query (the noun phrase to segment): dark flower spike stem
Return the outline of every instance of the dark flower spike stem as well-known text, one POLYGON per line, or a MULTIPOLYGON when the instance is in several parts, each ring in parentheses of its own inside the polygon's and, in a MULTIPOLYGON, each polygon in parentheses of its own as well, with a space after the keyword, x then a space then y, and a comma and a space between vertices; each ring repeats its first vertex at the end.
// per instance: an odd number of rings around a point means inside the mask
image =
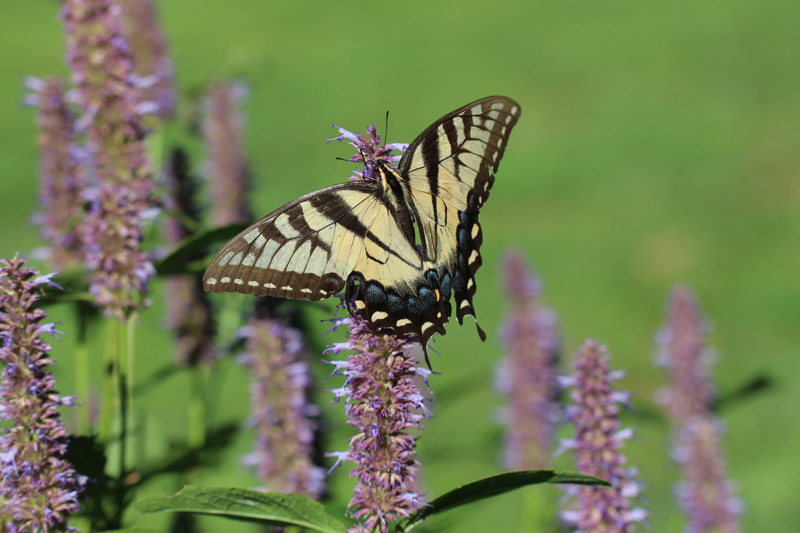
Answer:
POLYGON ((427 369, 421 369, 410 352, 411 344, 406 338, 389 335, 373 335, 361 317, 333 319, 335 326, 346 325, 350 328, 348 341, 331 345, 327 351, 336 355, 345 350, 353 350, 345 361, 322 361, 334 365, 333 375, 345 376, 346 380, 341 388, 333 390, 336 402, 344 396, 346 403, 347 423, 356 429, 356 435, 351 438, 349 451, 325 454, 337 458, 334 468, 343 460, 357 463, 350 475, 357 478, 354 495, 348 507, 350 514, 360 522, 348 531, 355 532, 389 531, 389 522, 410 516, 425 504, 425 498, 413 491, 417 466, 415 445, 416 437, 406 432, 412 428, 420 428, 422 420, 431 416, 423 403, 429 400, 421 395, 414 377, 427 378, 427 369))
MULTIPOLYGON (((175 339, 176 347, 176 363, 181 366, 206 366, 212 363, 216 357, 217 352, 214 342, 216 327, 207 293, 202 289, 202 276, 195 274, 171 275, 166 281, 165 291, 166 295, 167 321, 175 339)), ((163 225, 165 240, 171 249, 193 233, 194 228, 189 227, 186 223, 194 223, 196 229, 200 224, 200 211, 196 201, 198 185, 195 177, 190 174, 188 158, 184 150, 175 150, 170 154, 166 175, 169 216, 164 218, 163 225)), ((202 258, 202 251, 197 258, 202 258)))
POLYGON ((148 107, 140 105, 131 49, 123 36, 119 6, 111 0, 66 0, 62 9, 67 45, 67 59, 77 91, 77 101, 84 114, 80 121, 86 132, 87 144, 96 181, 90 189, 91 208, 81 225, 86 245, 86 265, 93 273, 89 289, 108 316, 124 318, 127 313, 146 305, 145 295, 155 271, 148 255, 140 249, 145 221, 157 214, 152 197, 154 183, 146 152, 142 113, 148 107))
POLYGON ((641 489, 635 478, 637 473, 635 468, 625 468, 626 458, 620 451, 625 441, 632 436, 632 429, 620 429, 619 416, 620 405, 628 402, 628 393, 617 392, 610 383, 623 375, 619 372, 612 372, 609 363, 610 356, 605 348, 593 340, 587 340, 577 354, 574 364, 575 374, 561 380, 564 386, 575 387, 570 396, 574 404, 567 407, 566 414, 575 426, 575 438, 562 440, 562 449, 572 449, 579 473, 608 480, 614 487, 608 488, 571 486, 566 489, 566 493, 576 498, 576 509, 561 512, 561 517, 574 531, 582 533, 620 533, 633 531, 636 523, 644 521, 647 512, 640 508, 631 508, 631 499, 637 497, 641 489))
POLYGON ((667 309, 668 323, 658 334, 656 340, 659 346, 658 362, 668 371, 669 386, 660 399, 666 404, 675 428, 675 459, 682 465, 685 479, 677 487, 677 495, 688 518, 687 533, 736 533, 740 531, 738 520, 742 505, 734 496, 734 487, 726 478, 726 466, 721 447, 721 424, 710 409, 716 392, 711 380, 710 366, 715 355, 706 345, 705 339, 708 329, 697 298, 688 286, 677 286, 672 292, 667 309))
POLYGON ((211 182, 213 198, 212 217, 214 225, 226 225, 242 222, 248 222, 253 218, 248 206, 247 197, 250 191, 248 171, 246 163, 243 136, 244 119, 241 115, 241 109, 248 90, 242 81, 216 81, 210 87, 205 103, 205 112, 202 128, 206 144, 207 166, 207 175, 211 182))
POLYGON ((55 78, 40 79, 28 77, 26 84, 31 93, 26 97, 25 103, 38 107, 36 121, 39 131, 37 142, 40 153, 40 190, 39 194, 40 212, 34 217, 42 228, 42 236, 48 244, 48 258, 55 269, 62 270, 82 266, 84 252, 77 224, 84 214, 82 194, 85 186, 85 151, 80 148, 76 139, 76 118, 68 102, 65 85, 62 80, 55 78))
POLYGON ((557 332, 557 320, 554 313, 540 305, 541 282, 537 276, 529 270, 520 252, 513 251, 506 253, 504 261, 504 276, 510 308, 500 334, 507 354, 501 361, 496 380, 496 388, 509 399, 503 418, 507 426, 505 437, 505 466, 512 470, 543 469, 548 467, 555 423, 559 414, 554 400, 557 390, 557 377, 556 368, 560 351, 560 342, 557 332))
POLYGON ((158 19, 158 13, 152 0, 119 0, 122 8, 125 36, 132 48, 136 74, 139 78, 139 102, 148 107, 148 111, 157 115, 163 120, 170 120, 175 114, 175 95, 173 75, 173 64, 167 53, 166 39, 158 19))
POLYGON ((301 333, 288 325, 283 319, 271 317, 267 309, 262 306, 241 333, 246 339, 247 352, 240 358, 240 362, 247 367, 252 377, 251 394, 251 413, 249 424, 256 432, 255 450, 246 456, 244 462, 248 466, 253 467, 263 484, 262 490, 300 494, 316 500, 326 492, 324 468, 314 464, 315 434, 318 424, 319 408, 307 401, 313 382, 308 363, 306 347, 301 333))
POLYGON ((52 275, 38 276, 38 272, 25 266, 25 259, 16 256, 10 260, 0 259, 0 335, 2 342, 0 357, 4 365, 0 383, 0 411, 3 419, 14 423, 0 429, 0 466, 2 473, 0 480, 0 530, 11 532, 68 531, 67 521, 70 515, 80 511, 78 497, 85 479, 80 478, 64 458, 67 444, 67 434, 58 412, 60 406, 74 406, 74 398, 57 394, 53 375, 46 368, 55 363, 48 354, 52 348, 42 338, 45 333, 57 338, 62 333, 56 329, 56 324, 43 324, 47 314, 34 307, 41 285, 58 286, 52 279, 52 275))

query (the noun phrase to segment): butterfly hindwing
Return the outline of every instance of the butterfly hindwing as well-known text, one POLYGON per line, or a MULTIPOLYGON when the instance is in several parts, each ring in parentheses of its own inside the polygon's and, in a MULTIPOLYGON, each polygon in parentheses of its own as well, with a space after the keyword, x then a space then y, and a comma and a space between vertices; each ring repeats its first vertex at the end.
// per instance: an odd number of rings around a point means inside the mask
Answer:
POLYGON ((461 324, 464 316, 475 314, 472 300, 476 290, 475 275, 482 262, 480 254, 482 235, 479 220, 479 210, 487 199, 510 134, 520 115, 520 106, 512 99, 497 96, 482 99, 467 105, 443 117, 434 123, 412 142, 400 161, 398 168, 408 192, 408 197, 419 223, 421 238, 427 257, 436 267, 439 278, 443 280, 449 278, 455 300, 457 318, 461 324))

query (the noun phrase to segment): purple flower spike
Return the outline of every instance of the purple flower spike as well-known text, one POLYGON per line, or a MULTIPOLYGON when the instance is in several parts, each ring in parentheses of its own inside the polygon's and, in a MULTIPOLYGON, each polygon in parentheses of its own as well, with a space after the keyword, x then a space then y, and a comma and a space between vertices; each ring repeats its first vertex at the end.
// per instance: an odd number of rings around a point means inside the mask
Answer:
POLYGON ((97 178, 90 195, 91 208, 81 225, 85 247, 85 264, 93 273, 89 290, 108 316, 124 318, 128 312, 147 305, 148 281, 156 274, 148 255, 139 249, 143 238, 143 215, 153 207, 154 182, 146 153, 145 134, 139 109, 138 93, 131 50, 123 37, 119 5, 111 0, 65 0, 62 11, 67 41, 67 59, 76 88, 77 100, 84 114, 81 121, 86 130, 87 144, 92 169, 97 178))
POLYGON ((55 332, 54 324, 42 324, 47 314, 33 306, 40 296, 35 270, 24 266, 26 259, 16 256, 10 260, 0 260, 0 335, 4 340, 0 353, 4 368, 0 382, 0 410, 3 419, 14 422, 0 429, 0 525, 4 531, 68 531, 67 522, 70 514, 79 512, 78 496, 82 484, 70 464, 64 460, 67 444, 67 434, 57 409, 62 405, 73 405, 72 398, 57 395, 54 377, 46 368, 55 362, 47 355, 51 348, 42 338, 44 334, 55 332))
POLYGON ((710 378, 710 365, 714 355, 705 345, 705 337, 708 331, 708 326, 702 316, 698 301, 691 289, 686 286, 678 286, 673 290, 668 307, 668 325, 658 332, 656 342, 660 348, 656 361, 667 370, 669 377, 669 387, 659 398, 668 408, 671 416, 675 423, 680 425, 693 416, 711 413, 711 404, 716 393, 710 378))
POLYGON ((626 438, 631 436, 630 430, 621 430, 618 417, 620 400, 627 396, 621 396, 613 389, 611 382, 614 377, 609 364, 609 353, 594 340, 587 340, 578 352, 574 363, 575 373, 572 377, 575 389, 570 395, 574 405, 568 407, 567 414, 575 426, 575 437, 562 442, 562 448, 573 449, 578 470, 581 474, 593 476, 609 481, 614 487, 608 488, 571 486, 565 491, 575 497, 577 509, 563 512, 562 519, 579 533, 620 533, 633 531, 636 522, 643 522, 647 513, 641 508, 631 509, 630 499, 638 495, 641 486, 635 481, 636 468, 624 468, 626 458, 620 451, 626 438))
POLYGON ((281 319, 268 317, 263 311, 258 311, 247 330, 247 353, 239 359, 249 370, 252 376, 250 425, 256 430, 256 449, 244 459, 247 465, 254 467, 266 490, 301 494, 316 500, 325 493, 325 470, 313 463, 318 408, 306 400, 313 383, 308 364, 305 344, 300 332, 290 327, 281 319))
POLYGON ((139 89, 140 113, 156 113, 162 120, 169 120, 174 116, 175 96, 173 76, 173 64, 167 53, 166 39, 159 23, 156 8, 151 0, 122 0, 120 4, 122 8, 125 34, 126 40, 131 43, 139 89))
POLYGON ((508 468, 517 470, 546 468, 549 463, 554 424, 558 414, 554 400, 557 389, 556 366, 560 350, 560 342, 556 331, 557 323, 554 313, 539 304, 541 282, 526 266, 523 258, 519 252, 508 252, 505 257, 505 280, 511 307, 501 333, 507 355, 501 362, 496 381, 497 390, 507 396, 509 401, 504 418, 507 425, 505 440, 505 464, 508 468))
POLYGON ((733 486, 726 480, 726 466, 720 443, 720 424, 710 408, 716 392, 711 380, 710 365, 714 355, 706 345, 705 338, 708 329, 696 297, 687 286, 678 286, 673 290, 668 307, 668 325, 659 332, 657 339, 659 346, 658 362, 668 371, 669 386, 660 399, 666 404, 675 428, 675 458, 682 465, 685 479, 677 488, 677 493, 688 518, 687 533, 739 533, 738 517, 742 506, 734 496, 733 486))
POLYGON ((350 328, 347 350, 353 350, 346 362, 334 361, 336 375, 346 376, 346 410, 349 424, 356 429, 356 435, 350 439, 350 452, 336 452, 337 462, 344 460, 355 462, 357 467, 350 474, 358 479, 348 510, 353 516, 361 521, 348 531, 355 532, 389 532, 388 523, 409 516, 425 504, 423 497, 414 492, 414 480, 417 468, 415 445, 416 437, 407 433, 410 428, 419 428, 421 419, 429 417, 422 404, 424 400, 415 382, 419 367, 409 351, 411 343, 402 337, 372 334, 363 319, 357 317, 345 319, 350 328))
POLYGON ((403 156, 399 155, 391 155, 392 151, 404 152, 409 145, 402 143, 393 143, 381 144, 381 139, 374 124, 367 128, 367 138, 359 133, 353 133, 334 124, 331 126, 335 128, 342 134, 338 137, 326 140, 326 142, 348 140, 350 145, 358 152, 349 158, 349 161, 364 163, 364 171, 355 171, 350 181, 363 181, 373 179, 374 173, 374 161, 383 161, 394 168, 403 156))
POLYGON ((740 530, 737 518, 741 511, 741 503, 733 496, 734 488, 726 479, 726 466, 720 451, 720 424, 711 418, 699 416, 689 420, 684 426, 675 453, 676 459, 683 464, 686 479, 677 488, 678 496, 688 517, 687 533, 738 533, 740 530))
POLYGON ((35 217, 42 227, 42 236, 49 244, 49 260, 58 271, 79 266, 83 263, 83 246, 77 223, 84 213, 82 194, 86 178, 81 159, 81 152, 76 142, 75 116, 67 101, 65 84, 55 77, 43 80, 29 79, 27 85, 33 91, 26 100, 38 107, 37 124, 39 131, 37 142, 40 152, 40 212, 35 217))
POLYGON ((225 225, 250 221, 252 216, 248 208, 247 197, 250 191, 243 136, 243 118, 240 110, 247 93, 246 84, 239 82, 217 81, 211 85, 205 104, 205 115, 202 127, 206 144, 207 164, 207 175, 210 180, 214 198, 212 218, 216 225, 225 225))

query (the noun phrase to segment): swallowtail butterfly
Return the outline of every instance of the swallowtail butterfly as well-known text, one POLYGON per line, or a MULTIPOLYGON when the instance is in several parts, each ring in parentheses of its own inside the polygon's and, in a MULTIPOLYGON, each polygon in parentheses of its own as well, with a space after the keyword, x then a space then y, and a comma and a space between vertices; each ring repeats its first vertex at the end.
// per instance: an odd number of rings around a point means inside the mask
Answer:
MULTIPOLYGON (((345 301, 351 314, 358 313, 373 330, 417 335, 424 350, 434 332, 443 334, 452 311, 451 292, 460 325, 466 315, 475 315, 472 299, 476 292, 475 275, 482 262, 479 251, 482 241, 479 212, 488 197, 510 133, 520 116, 520 105, 508 97, 492 96, 472 102, 442 117, 422 132, 406 149, 396 170, 383 161, 376 161, 372 179, 335 185, 303 196, 274 211, 240 233, 219 251, 204 274, 204 290, 321 301, 345 289, 345 301)), ((478 327, 482 341, 486 334, 478 327)))

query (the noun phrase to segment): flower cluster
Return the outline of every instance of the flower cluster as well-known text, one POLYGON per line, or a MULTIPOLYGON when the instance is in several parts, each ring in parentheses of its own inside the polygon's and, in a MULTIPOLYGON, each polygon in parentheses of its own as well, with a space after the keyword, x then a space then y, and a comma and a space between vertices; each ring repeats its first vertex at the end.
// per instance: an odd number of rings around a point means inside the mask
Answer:
POLYGON ((409 144, 399 143, 391 143, 381 144, 381 139, 374 124, 367 128, 367 138, 359 133, 353 133, 334 124, 332 126, 340 131, 340 136, 325 141, 327 142, 348 140, 350 145, 356 149, 357 153, 349 158, 349 161, 363 163, 364 170, 355 170, 349 180, 354 181, 362 181, 372 179, 374 175, 374 163, 381 160, 394 168, 403 156, 390 154, 393 150, 404 152, 409 144))
POLYGON ((145 132, 141 120, 144 106, 140 106, 131 50, 122 33, 119 6, 111 0, 66 0, 62 12, 67 37, 67 59, 77 91, 77 101, 83 112, 81 123, 85 130, 95 181, 88 194, 92 206, 82 225, 86 250, 86 266, 93 271, 90 290, 107 315, 123 318, 128 311, 147 304, 144 298, 155 271, 147 254, 140 250, 145 220, 155 214, 152 197, 154 185, 145 146, 145 132))
POLYGON ((520 253, 510 252, 505 255, 505 277, 507 293, 511 302, 511 307, 501 332, 501 336, 507 355, 501 362, 496 379, 496 388, 510 400, 503 418, 507 425, 505 439, 505 463, 508 468, 517 470, 546 468, 549 462, 554 423, 558 415, 554 398, 557 391, 556 366, 560 350, 560 342, 556 331, 557 321, 554 313, 540 305, 541 281, 528 270, 520 253))
POLYGON ((567 407, 567 416, 575 426, 575 438, 562 440, 562 448, 573 449, 578 470, 581 474, 593 476, 609 481, 613 486, 609 488, 570 486, 566 493, 577 497, 577 510, 563 511, 562 518, 577 531, 583 533, 595 532, 620 533, 633 531, 635 523, 643 521, 647 513, 641 508, 631 508, 630 499, 638 495, 641 489, 635 480, 636 468, 624 468, 626 458, 620 451, 625 441, 633 435, 631 429, 620 429, 619 416, 619 404, 628 402, 628 394, 615 391, 610 382, 623 376, 620 372, 612 372, 609 363, 610 357, 605 348, 593 340, 587 340, 577 353, 574 376, 561 379, 563 385, 575 387, 571 394, 573 405, 567 407))
POLYGON ((701 314, 699 304, 696 297, 687 286, 678 286, 673 290, 668 307, 668 325, 658 332, 656 342, 660 349, 656 361, 667 370, 669 378, 669 387, 661 393, 658 399, 666 405, 675 424, 683 424, 693 416, 710 414, 712 402, 716 393, 710 378, 710 367, 715 354, 705 346, 705 337, 709 329, 701 314))
POLYGON ((86 177, 83 166, 85 157, 76 140, 76 118, 67 101, 65 85, 62 80, 55 78, 44 79, 28 78, 25 83, 32 92, 26 97, 25 103, 39 107, 36 120, 39 130, 37 141, 40 152, 40 202, 41 210, 35 217, 42 227, 42 236, 49 244, 49 258, 54 267, 61 270, 79 266, 83 261, 83 250, 80 234, 76 229, 77 223, 84 213, 82 195, 86 177))
POLYGON ((46 314, 33 306, 39 297, 37 287, 44 284, 57 287, 51 279, 52 275, 38 276, 36 271, 24 266, 26 259, 15 256, 12 260, 0 260, 0 335, 2 339, 0 358, 4 364, 0 385, 0 419, 14 423, 0 430, 0 530, 12 532, 45 531, 67 531, 67 517, 79 510, 78 497, 82 482, 65 458, 67 435, 57 409, 64 405, 73 405, 73 398, 60 396, 55 389, 55 380, 46 367, 55 363, 47 354, 52 349, 41 337, 46 333, 56 337, 60 332, 54 323, 43 324, 46 314))
POLYGON ((205 114, 202 126, 208 159, 206 173, 211 182, 213 199, 212 222, 217 225, 225 225, 250 221, 252 216, 247 206, 247 197, 250 189, 243 137, 243 120, 240 109, 247 92, 246 86, 241 82, 216 81, 211 86, 205 102, 205 114))
POLYGON ((256 431, 256 449, 245 458, 245 464, 254 467, 266 490, 300 494, 316 499, 325 493, 325 470, 313 464, 313 460, 318 408, 308 402, 308 395, 313 383, 308 364, 304 341, 300 332, 287 325, 282 319, 269 317, 267 313, 258 312, 242 333, 247 339, 247 352, 239 359, 250 371, 253 379, 251 387, 251 417, 249 423, 256 431))
POLYGON ((122 0, 120 4, 122 8, 125 36, 132 48, 136 74, 139 78, 139 102, 151 108, 163 120, 168 120, 173 117, 175 108, 175 95, 173 75, 173 64, 167 53, 166 39, 159 23, 155 6, 152 0, 122 0))
POLYGON ((354 517, 362 520, 352 531, 359 532, 388 531, 388 523, 410 515, 424 505, 424 498, 413 491, 417 463, 415 447, 416 437, 407 433, 409 429, 419 427, 423 418, 431 416, 424 404, 427 399, 421 394, 415 381, 416 376, 426 381, 430 372, 420 367, 409 352, 411 345, 405 338, 389 335, 376 335, 370 332, 365 321, 358 316, 351 318, 334 319, 335 327, 343 324, 349 326, 349 341, 331 345, 328 351, 337 355, 344 350, 353 350, 346 360, 326 362, 335 366, 334 375, 346 376, 343 387, 332 391, 337 399, 345 397, 348 423, 356 429, 356 435, 351 438, 349 451, 327 454, 337 457, 337 464, 343 460, 355 462, 357 467, 350 474, 359 480, 348 508, 354 517))
MULTIPOLYGON (((216 356, 217 351, 214 345, 214 338, 216 327, 209 299, 202 286, 202 277, 196 274, 171 275, 166 281, 165 288, 168 324, 175 338, 176 344, 176 363, 182 366, 194 366, 198 364, 209 364, 216 356)), ((197 182, 189 172, 187 154, 181 150, 174 150, 170 155, 166 175, 166 183, 168 191, 167 205, 173 215, 164 219, 163 224, 165 240, 172 249, 192 234, 194 229, 189 224, 200 225, 200 210, 196 203, 197 182)), ((189 259, 202 259, 202 250, 197 256, 189 259)))
POLYGON ((742 504, 733 496, 734 490, 726 475, 726 465, 720 450, 721 425, 715 418, 698 416, 691 419, 683 426, 674 455, 684 468, 685 480, 678 485, 677 490, 678 497, 689 519, 687 533, 738 533, 740 530, 737 518, 741 511, 742 504))
POLYGON ((656 340, 659 346, 658 362, 667 369, 670 385, 660 398, 666 405, 676 429, 674 458, 683 466, 685 480, 677 488, 678 496, 687 515, 689 533, 737 533, 739 529, 737 518, 741 511, 741 505, 735 497, 732 484, 727 481, 725 463, 720 445, 721 425, 714 415, 711 408, 715 393, 710 374, 710 365, 715 356, 704 343, 708 328, 702 316, 698 300, 689 287, 679 286, 673 290, 668 306, 668 323, 658 334, 656 340))

